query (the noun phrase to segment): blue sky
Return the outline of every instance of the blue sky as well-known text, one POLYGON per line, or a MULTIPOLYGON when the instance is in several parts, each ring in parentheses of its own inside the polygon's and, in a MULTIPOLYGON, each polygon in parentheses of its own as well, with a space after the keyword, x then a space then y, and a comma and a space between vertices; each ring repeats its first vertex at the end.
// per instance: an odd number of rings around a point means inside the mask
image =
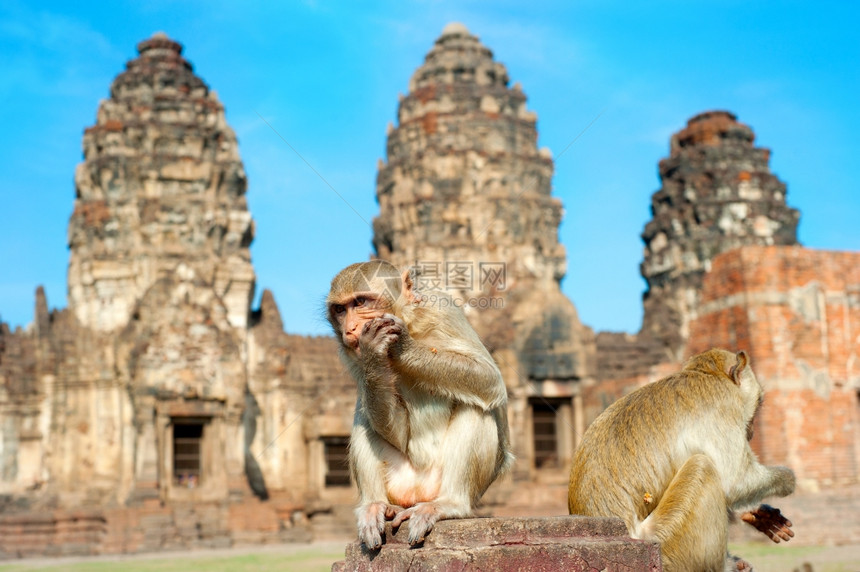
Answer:
POLYGON ((818 249, 860 250, 860 42, 857 35, 860 4, 852 2, 659 1, 644 3, 603 1, 463 2, 173 2, 25 3, 13 0, 0 6, 0 185, 0 318, 15 327, 32 321, 35 287, 45 285, 50 307, 66 307, 67 226, 74 199, 73 169, 81 160, 82 129, 93 124, 99 100, 108 96, 110 82, 136 54, 135 44, 158 30, 181 42, 197 73, 218 93, 237 136, 249 179, 248 200, 258 230, 252 252, 260 290, 273 289, 288 333, 327 333, 319 310, 330 279, 345 264, 366 259, 372 253, 370 221, 376 216, 375 183, 377 160, 384 156, 386 124, 395 121, 398 96, 446 23, 460 20, 490 48, 529 97, 528 107, 538 114, 539 146, 550 148, 556 158, 554 192, 566 206, 560 236, 568 254, 568 273, 562 288, 577 306, 582 321, 598 330, 637 331, 641 322, 641 232, 649 217, 650 196, 659 186, 657 163, 668 154, 669 137, 694 114, 709 109, 729 109, 757 133, 757 144, 772 149, 771 169, 788 185, 788 203, 802 212, 799 233, 802 244, 818 249), (259 117, 265 118, 361 216, 352 211, 259 117), (599 114, 599 120, 562 154, 562 150, 599 114))

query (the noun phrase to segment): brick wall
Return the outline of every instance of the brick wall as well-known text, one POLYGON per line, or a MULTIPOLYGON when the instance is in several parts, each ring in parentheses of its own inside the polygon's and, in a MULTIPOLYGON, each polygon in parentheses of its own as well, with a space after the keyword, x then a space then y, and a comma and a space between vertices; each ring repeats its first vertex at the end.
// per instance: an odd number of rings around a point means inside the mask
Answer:
POLYGON ((0 514, 0 560, 37 556, 61 556, 153 552, 290 542, 306 542, 310 540, 308 526, 298 526, 291 522, 289 503, 276 501, 262 502, 255 498, 238 503, 219 502, 164 505, 155 500, 137 506, 79 510, 38 510, 9 514, 0 514))
POLYGON ((819 251, 792 246, 788 247, 745 247, 717 255, 704 281, 700 306, 691 326, 688 356, 713 347, 745 349, 750 353, 754 369, 765 390, 765 404, 758 419, 753 444, 765 464, 787 464, 795 470, 802 487, 813 490, 834 485, 856 483, 860 469, 860 362, 860 253, 819 251))

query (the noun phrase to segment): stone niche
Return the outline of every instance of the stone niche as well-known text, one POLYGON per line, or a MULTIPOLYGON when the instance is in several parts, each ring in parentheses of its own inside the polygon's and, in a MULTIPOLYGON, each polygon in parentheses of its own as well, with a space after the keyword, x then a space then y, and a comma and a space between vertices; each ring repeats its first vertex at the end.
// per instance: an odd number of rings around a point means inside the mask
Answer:
POLYGON ((161 497, 167 501, 194 502, 219 500, 228 497, 227 472, 223 470, 227 463, 225 447, 227 424, 224 414, 224 402, 195 400, 169 399, 159 401, 156 405, 156 441, 161 444, 159 448, 159 485, 161 497))

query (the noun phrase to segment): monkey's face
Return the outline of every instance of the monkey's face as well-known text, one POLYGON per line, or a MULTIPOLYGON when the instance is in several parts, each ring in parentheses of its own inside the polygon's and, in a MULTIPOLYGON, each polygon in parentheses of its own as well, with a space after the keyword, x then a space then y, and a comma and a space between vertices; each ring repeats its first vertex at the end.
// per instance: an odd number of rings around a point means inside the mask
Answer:
POLYGON ((416 298, 412 292, 412 281, 407 270, 400 274, 396 267, 385 261, 376 260, 351 265, 342 270, 332 281, 331 288, 326 300, 327 318, 343 346, 348 352, 359 353, 359 341, 363 330, 369 322, 386 314, 391 313, 402 319, 401 309, 405 303, 414 302, 416 298))
POLYGON ((360 336, 366 324, 376 318, 381 317, 391 309, 391 303, 386 297, 374 292, 368 291, 366 292, 357 292, 334 303, 329 303, 329 317, 335 331, 339 335, 344 346, 358 353, 360 336))

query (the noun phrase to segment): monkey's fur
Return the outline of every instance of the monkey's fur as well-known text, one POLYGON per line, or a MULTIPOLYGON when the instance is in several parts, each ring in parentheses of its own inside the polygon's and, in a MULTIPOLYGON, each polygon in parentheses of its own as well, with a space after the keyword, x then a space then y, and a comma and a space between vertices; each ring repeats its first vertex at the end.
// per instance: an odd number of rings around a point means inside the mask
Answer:
MULTIPOLYGON (((762 389, 749 365, 746 353, 714 349, 691 358, 681 371, 636 390, 614 403, 590 425, 575 456, 570 476, 569 505, 570 514, 622 517, 632 537, 660 542, 664 571, 718 571, 738 569, 738 564, 727 556, 727 540, 730 511, 750 509, 767 496, 787 496, 795 490, 795 476, 789 468, 761 466, 749 445, 753 419, 762 401, 762 389)), ((791 537, 790 524, 777 510, 764 505, 744 515, 745 520, 777 541, 791 537)))
POLYGON ((416 295, 408 272, 401 273, 391 264, 380 260, 349 265, 333 279, 327 301, 328 318, 340 342, 340 357, 357 383, 358 393, 349 451, 350 469, 360 497, 356 511, 359 539, 370 549, 380 548, 385 518, 392 518, 395 527, 409 519, 409 544, 419 544, 438 519, 467 517, 490 484, 512 464, 506 415, 507 391, 498 368, 463 313, 445 294, 435 292, 432 299, 416 295))

